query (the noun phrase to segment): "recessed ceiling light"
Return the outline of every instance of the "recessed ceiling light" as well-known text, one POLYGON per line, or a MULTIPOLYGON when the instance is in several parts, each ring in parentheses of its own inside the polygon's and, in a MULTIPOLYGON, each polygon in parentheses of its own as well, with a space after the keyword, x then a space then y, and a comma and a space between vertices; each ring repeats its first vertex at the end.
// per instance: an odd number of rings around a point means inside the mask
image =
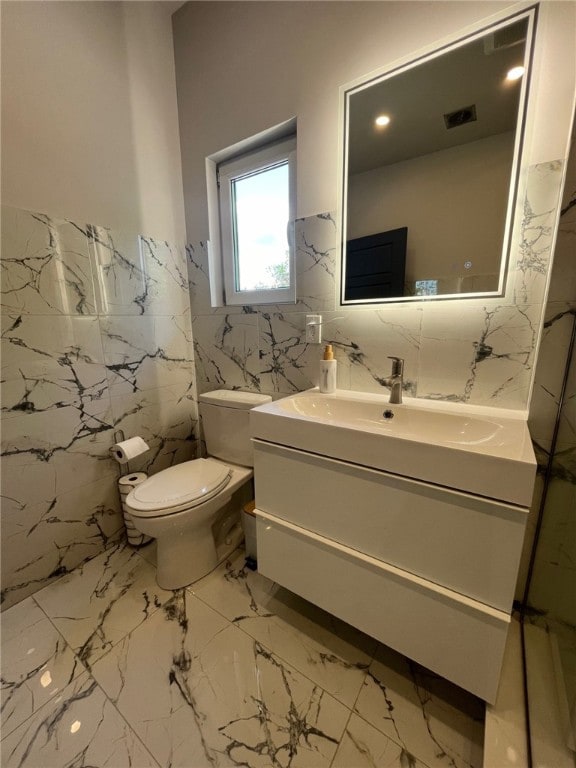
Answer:
POLYGON ((379 115, 375 120, 375 124, 380 127, 387 126, 390 122, 390 117, 386 115, 379 115))
POLYGON ((520 79, 523 75, 526 69, 522 66, 516 66, 509 70, 506 76, 506 79, 512 81, 520 79))

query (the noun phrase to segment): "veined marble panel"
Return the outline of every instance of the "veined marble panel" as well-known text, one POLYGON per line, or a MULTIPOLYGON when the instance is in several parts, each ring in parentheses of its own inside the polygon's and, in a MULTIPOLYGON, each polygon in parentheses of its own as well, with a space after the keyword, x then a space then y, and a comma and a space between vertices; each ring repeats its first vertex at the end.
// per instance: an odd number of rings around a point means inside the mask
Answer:
POLYGON ((193 244, 191 243, 186 246, 186 258, 188 277, 188 285, 191 311, 195 314, 211 314, 216 312, 216 309, 211 307, 210 302, 210 287, 207 244, 204 240, 193 244))
POLYGON ((556 475, 576 485, 576 364, 573 353, 570 361, 563 404, 560 416, 560 420, 556 450, 554 459, 556 466, 556 475))
POLYGON ((361 718, 352 713, 331 768, 396 768, 425 768, 424 764, 419 761, 404 747, 400 746, 361 718))
POLYGON ((21 314, 2 316, 1 344, 2 348, 2 418, 51 410, 73 405, 81 406, 99 401, 106 395, 107 385, 98 320, 96 317, 67 316, 41 316, 21 314))
POLYGON ((79 407, 73 406, 6 419, 3 423, 2 438, 2 488, 3 510, 23 507, 50 502, 54 497, 73 489, 102 479, 108 475, 117 473, 116 466, 109 456, 109 448, 113 443, 113 429, 109 404, 104 401, 79 407))
POLYGON ((199 434, 198 423, 198 413, 193 375, 191 380, 182 386, 175 385, 112 398, 112 411, 116 430, 122 429, 126 437, 141 436, 150 447, 150 452, 130 462, 130 471, 144 471, 151 473, 193 458, 197 455, 199 434))
POLYGON ((147 267, 147 271, 152 283, 149 289, 147 300, 146 311, 152 314, 178 314, 189 313, 190 307, 188 288, 188 277, 185 251, 183 247, 149 237, 140 236, 139 241, 140 252, 147 267))
POLYGON ((98 299, 99 315, 146 315, 150 314, 173 315, 185 313, 189 306, 186 261, 183 251, 165 242, 159 242, 151 238, 112 231, 103 227, 87 225, 86 230, 92 253, 98 299))
POLYGON ((329 767, 350 711, 313 683, 188 592, 180 592, 94 665, 93 674, 108 696, 135 730, 160 765, 184 768, 203 765, 218 766, 244 765, 253 768, 265 768, 271 765, 309 766, 315 768, 329 767))
POLYGON ((175 384, 186 384, 194 379, 194 364, 190 316, 186 313, 179 316, 107 317, 100 320, 104 353, 111 396, 115 396, 175 384))
MULTIPOLYGON (((576 534, 576 450, 576 362, 571 359, 560 417, 557 439, 551 466, 551 475, 540 532, 529 596, 530 605, 545 613, 549 618, 558 620, 568 626, 576 624, 576 592, 572 587, 576 577, 575 548, 576 534)), ((547 363, 560 371, 561 376, 566 356, 566 346, 563 355, 557 355, 554 367, 554 351, 548 343, 542 354, 551 355, 543 360, 543 367, 547 363)), ((571 313, 568 317, 570 333, 575 318, 571 313)), ((556 418, 556 409, 550 408, 551 415, 556 418)), ((538 385, 543 380, 539 368, 538 385)))
POLYGON ((409 754, 416 755, 430 768, 444 766, 452 768, 482 768, 484 704, 455 686, 387 648, 380 646, 368 674, 355 706, 355 712, 409 754))
POLYGON ((190 588, 196 596, 238 626, 259 642, 348 707, 353 707, 377 643, 360 632, 245 566, 245 553, 240 549, 230 560, 190 588))
POLYGON ((399 308, 388 307, 381 309, 352 310, 347 313, 338 313, 338 318, 323 327, 323 343, 333 343, 338 361, 338 380, 344 382, 349 375, 349 389, 362 391, 381 393, 388 391, 384 382, 390 375, 392 363, 388 356, 402 357, 405 361, 404 372, 404 391, 406 395, 415 396, 418 376, 419 355, 422 314, 421 308, 403 306, 399 308))
POLYGON ((529 604, 549 618, 573 627, 576 615, 576 595, 573 586, 576 580, 576 565, 574 561, 574 543, 576 535, 576 485, 554 476, 549 484, 546 508, 540 533, 533 574, 530 586, 529 604))
MULTIPOLYGON (((336 219, 336 213, 322 213, 315 216, 298 219, 295 226, 296 244, 296 273, 297 301, 295 307, 296 311, 321 312, 328 312, 336 309, 336 285, 337 263, 339 258, 336 219)), ((282 311, 291 311, 290 307, 283 306, 282 311)))
POLYGON ((200 393, 219 388, 261 390, 259 374, 260 368, 258 338, 258 316, 254 311, 249 313, 206 316, 193 316, 192 324, 194 340, 194 350, 198 392, 200 393))
POLYGON ((195 456, 197 415, 194 363, 185 250, 162 241, 92 225, 55 220, 46 215, 5 208, 2 223, 2 419, 2 461, 3 607, 23 598, 109 546, 122 532, 116 483, 119 470, 108 454, 118 427, 128 435, 144 434, 152 449, 133 469, 156 471, 195 456))
POLYGON ((560 160, 531 166, 527 171, 526 193, 515 229, 519 234, 519 241, 512 244, 507 282, 506 301, 521 306, 544 303, 547 281, 552 259, 552 247, 554 240, 556 216, 558 212, 560 183, 562 178, 563 164, 560 160))
POLYGON ((541 307, 508 305, 493 300, 487 303, 469 302, 464 309, 460 304, 428 304, 424 308, 418 391, 420 397, 522 409, 526 406, 532 374, 541 307))
MULTIPOLYGON (((259 312, 258 319, 260 362, 259 380, 261 391, 266 392, 292 393, 317 386, 319 378, 319 363, 324 346, 305 343, 306 315, 292 312, 259 312)), ((338 370, 339 388, 349 388, 349 378, 347 370, 338 370)), ((330 320, 332 313, 324 313, 322 317, 324 323, 330 320)), ((336 349, 336 358, 340 358, 336 349)))
MULTIPOLYGON (((564 375, 564 365, 572 331, 576 309, 566 302, 549 302, 546 307, 530 408, 529 425, 532 438, 539 449, 547 456, 550 449, 557 414, 564 375)), ((564 412, 564 419, 569 414, 570 407, 564 412)), ((572 433, 576 434, 576 427, 572 433)))
POLYGON ((1 675, 2 729, 4 737, 36 712, 48 701, 55 698, 77 675, 85 671, 64 639, 30 596, 2 615, 1 659, 1 675))
POLYGON ((1 259, 2 275, 1 288, 2 312, 12 314, 43 314, 86 315, 95 313, 95 299, 87 237, 82 228, 71 222, 49 218, 48 215, 2 206, 2 228, 1 259))
POLYGON ((259 329, 261 368, 260 380, 263 391, 290 393, 316 386, 318 382, 319 364, 325 344, 332 343, 338 364, 337 373, 337 387, 341 389, 381 392, 385 389, 384 380, 390 375, 391 365, 387 354, 405 358, 405 393, 414 396, 416 389, 420 328, 422 312, 420 308, 404 307, 402 309, 356 310, 322 314, 322 344, 305 344, 306 315, 291 313, 259 313, 259 329))
POLYGON ((6 607, 20 600, 98 554, 124 534, 116 475, 107 475, 96 482, 84 485, 66 493, 59 494, 41 504, 30 505, 14 503, 7 508, 3 508, 1 522, 1 540, 2 608, 6 607))
POLYGON ((66 687, 55 697, 18 728, 1 741, 2 763, 5 768, 61 768, 65 766, 137 766, 141 768, 159 768, 157 764, 128 725, 118 713, 92 678, 85 673, 66 687))
POLYGON ((156 585, 154 568, 125 543, 111 548, 67 576, 39 591, 34 597, 36 601, 88 669, 124 637, 172 597, 173 593, 162 589, 156 585))
POLYGON ((566 369, 569 365, 565 394, 560 412, 556 445, 550 467, 551 471, 530 587, 529 604, 548 620, 555 620, 572 627, 576 624, 576 594, 572 586, 575 578, 576 506, 576 361, 566 359, 576 314, 576 261, 574 257, 576 244, 576 157, 573 151, 568 164, 565 192, 563 199, 549 292, 549 299, 545 315, 530 411, 529 421, 539 463, 543 471, 548 463, 566 369))
POLYGON ((554 255, 554 262, 549 291, 549 301, 565 301, 570 303, 572 307, 576 309, 576 267, 573 254, 576 253, 576 154, 573 150, 567 169, 567 174, 564 198, 562 204, 558 233, 554 255))

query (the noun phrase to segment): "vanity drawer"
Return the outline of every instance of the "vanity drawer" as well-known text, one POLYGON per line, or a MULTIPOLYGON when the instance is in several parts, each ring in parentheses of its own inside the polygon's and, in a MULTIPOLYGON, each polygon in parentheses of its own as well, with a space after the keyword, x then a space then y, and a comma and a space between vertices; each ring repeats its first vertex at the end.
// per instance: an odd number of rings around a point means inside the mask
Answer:
POLYGON ((527 517, 525 509, 357 465, 255 440, 255 466, 256 504, 259 509, 390 564, 505 611, 511 608, 527 517))
POLYGON ((267 514, 257 508, 258 569, 261 573, 405 655, 489 702, 495 700, 509 621, 509 615, 362 554, 267 514))

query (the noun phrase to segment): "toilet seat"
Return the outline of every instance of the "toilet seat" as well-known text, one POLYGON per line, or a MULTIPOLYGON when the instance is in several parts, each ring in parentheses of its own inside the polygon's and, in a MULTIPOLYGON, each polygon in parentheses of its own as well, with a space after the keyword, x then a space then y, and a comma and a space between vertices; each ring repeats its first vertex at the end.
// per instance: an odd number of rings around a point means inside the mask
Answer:
POLYGON ((132 515, 136 517, 161 517, 195 507, 213 498, 229 483, 232 472, 231 468, 221 463, 208 459, 195 459, 164 470, 149 478, 130 492, 126 501, 132 515))

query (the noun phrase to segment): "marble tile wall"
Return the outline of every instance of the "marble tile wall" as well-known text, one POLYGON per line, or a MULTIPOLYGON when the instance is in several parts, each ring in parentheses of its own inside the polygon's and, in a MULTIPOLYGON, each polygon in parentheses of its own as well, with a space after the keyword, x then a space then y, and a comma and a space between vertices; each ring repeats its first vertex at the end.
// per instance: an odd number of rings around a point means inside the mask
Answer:
POLYGON ((390 369, 389 354, 405 358, 405 393, 419 397, 518 409, 528 408, 548 273, 563 167, 560 161, 532 166, 527 173, 525 198, 519 201, 505 294, 504 298, 393 304, 377 308, 340 307, 335 293, 338 270, 337 232, 335 214, 325 213, 297 221, 297 301, 295 305, 210 308, 207 251, 204 243, 194 243, 188 247, 188 264, 198 390, 202 392, 215 387, 246 388, 276 395, 287 394, 316 385, 321 347, 305 344, 305 315, 310 312, 323 313, 323 340, 333 344, 338 362, 338 387, 343 389, 382 392, 390 369))
POLYGON ((120 470, 108 455, 116 430, 123 430, 127 438, 139 433, 152 448, 148 454, 130 464, 130 471, 143 470, 153 472, 196 455, 197 415, 190 310, 184 249, 162 241, 92 225, 51 218, 45 214, 2 207, 2 275, 2 511, 2 608, 13 604, 103 550, 124 534, 116 485, 120 470))
POLYGON ((576 630, 576 593, 573 586, 576 574, 576 361, 567 357, 576 314, 576 138, 572 146, 554 256, 554 260, 530 411, 529 423, 535 444, 540 472, 544 473, 549 458, 563 380, 568 364, 568 379, 560 416, 558 436, 551 467, 552 471, 539 539, 529 597, 529 605, 548 618, 576 630))

